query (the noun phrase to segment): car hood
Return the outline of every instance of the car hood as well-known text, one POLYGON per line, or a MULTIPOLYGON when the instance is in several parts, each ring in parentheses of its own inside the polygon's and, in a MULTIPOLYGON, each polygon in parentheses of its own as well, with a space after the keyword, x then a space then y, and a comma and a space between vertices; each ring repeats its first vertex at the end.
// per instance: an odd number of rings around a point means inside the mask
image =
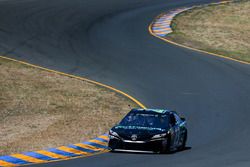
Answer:
POLYGON ((131 140, 132 135, 136 135, 136 140, 147 140, 151 139, 154 135, 159 134, 166 133, 167 131, 167 129, 157 128, 146 127, 132 126, 118 126, 120 125, 113 127, 112 130, 116 132, 122 139, 127 140, 131 140))

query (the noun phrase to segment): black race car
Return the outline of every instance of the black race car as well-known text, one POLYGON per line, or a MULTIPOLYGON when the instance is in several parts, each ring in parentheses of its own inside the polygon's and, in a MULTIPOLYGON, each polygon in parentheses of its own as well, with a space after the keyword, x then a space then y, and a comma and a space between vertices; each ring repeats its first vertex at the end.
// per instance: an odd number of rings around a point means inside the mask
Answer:
POLYGON ((187 131, 185 118, 181 118, 175 111, 164 110, 158 109, 132 109, 122 120, 119 124, 113 127, 109 132, 109 141, 108 145, 111 151, 122 151, 126 150, 133 151, 139 150, 144 151, 151 151, 159 153, 165 153, 176 150, 180 149, 184 149, 186 144, 187 138, 187 131))

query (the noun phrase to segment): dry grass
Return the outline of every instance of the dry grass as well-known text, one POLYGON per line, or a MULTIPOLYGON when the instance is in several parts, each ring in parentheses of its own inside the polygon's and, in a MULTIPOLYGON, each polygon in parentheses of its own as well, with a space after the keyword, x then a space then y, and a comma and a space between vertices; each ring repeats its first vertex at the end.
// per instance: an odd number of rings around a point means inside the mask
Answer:
POLYGON ((130 110, 129 105, 133 107, 137 107, 135 103, 128 99, 114 92, 87 82, 51 73, 33 68, 0 58, 0 130, 0 155, 4 155, 19 152, 37 150, 51 147, 55 147, 67 144, 81 142, 104 133, 126 113, 130 110))
POLYGON ((213 5, 202 7, 198 7, 183 13, 179 15, 173 20, 172 25, 174 33, 170 34, 167 38, 176 42, 189 46, 200 49, 225 55, 233 58, 250 62, 250 1, 238 1, 240 2, 226 3, 228 4, 213 5))

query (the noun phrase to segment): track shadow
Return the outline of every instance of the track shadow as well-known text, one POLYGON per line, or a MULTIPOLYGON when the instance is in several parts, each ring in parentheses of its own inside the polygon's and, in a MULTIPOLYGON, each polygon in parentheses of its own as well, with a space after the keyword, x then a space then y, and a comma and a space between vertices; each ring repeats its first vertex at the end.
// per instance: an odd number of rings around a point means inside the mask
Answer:
POLYGON ((189 150, 193 149, 191 148, 193 147, 185 147, 184 149, 180 150, 171 151, 171 152, 165 154, 174 154, 179 152, 183 152, 189 150))
POLYGON ((177 150, 166 153, 160 153, 145 151, 146 152, 142 151, 140 152, 126 151, 119 151, 121 150, 117 151, 110 151, 110 153, 115 154, 153 154, 166 155, 177 154, 175 153, 187 151, 192 149, 192 147, 185 147, 185 148, 181 150, 177 150))

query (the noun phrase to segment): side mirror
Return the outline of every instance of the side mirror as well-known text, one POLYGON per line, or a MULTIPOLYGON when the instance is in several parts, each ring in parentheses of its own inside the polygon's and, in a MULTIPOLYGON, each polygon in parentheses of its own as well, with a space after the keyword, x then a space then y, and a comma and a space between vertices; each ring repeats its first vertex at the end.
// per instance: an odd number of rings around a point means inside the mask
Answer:
POLYGON ((185 121, 187 120, 183 117, 181 117, 182 122, 183 121, 185 121))

